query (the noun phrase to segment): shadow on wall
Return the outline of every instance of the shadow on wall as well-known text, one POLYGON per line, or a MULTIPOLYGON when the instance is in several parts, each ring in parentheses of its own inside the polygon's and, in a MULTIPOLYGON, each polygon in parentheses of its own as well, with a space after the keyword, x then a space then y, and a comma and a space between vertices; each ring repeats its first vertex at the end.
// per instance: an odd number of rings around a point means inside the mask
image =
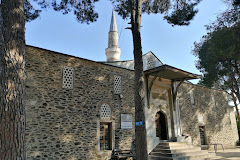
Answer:
POLYGON ((184 84, 180 87, 178 96, 179 100, 180 111, 182 128, 183 128, 183 134, 190 134, 193 140, 193 145, 200 145, 200 139, 199 126, 201 126, 198 121, 199 115, 203 115, 205 130, 207 143, 221 143, 227 147, 233 147, 233 138, 231 121, 229 116, 228 105, 227 101, 225 99, 222 91, 212 90, 207 88, 199 87, 198 86, 194 87, 194 104, 191 103, 190 94, 191 89, 192 90, 193 86, 189 84, 184 84), (211 98, 214 93, 215 101, 215 106, 213 103, 212 98, 211 98))

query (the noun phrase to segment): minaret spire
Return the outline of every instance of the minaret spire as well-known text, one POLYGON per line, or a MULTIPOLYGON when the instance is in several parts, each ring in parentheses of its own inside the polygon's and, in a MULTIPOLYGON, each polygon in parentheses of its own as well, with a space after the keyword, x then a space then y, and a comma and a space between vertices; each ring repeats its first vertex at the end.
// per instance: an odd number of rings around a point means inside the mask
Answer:
POLYGON ((105 49, 105 53, 107 57, 107 61, 109 62, 114 61, 119 61, 120 56, 120 52, 121 52, 119 47, 118 46, 118 36, 116 20, 114 11, 114 7, 113 7, 111 20, 110 27, 108 35, 108 48, 105 49))
POLYGON ((114 31, 118 32, 117 31, 116 19, 115 16, 114 9, 112 10, 112 14, 111 21, 110 28, 109 32, 114 31))

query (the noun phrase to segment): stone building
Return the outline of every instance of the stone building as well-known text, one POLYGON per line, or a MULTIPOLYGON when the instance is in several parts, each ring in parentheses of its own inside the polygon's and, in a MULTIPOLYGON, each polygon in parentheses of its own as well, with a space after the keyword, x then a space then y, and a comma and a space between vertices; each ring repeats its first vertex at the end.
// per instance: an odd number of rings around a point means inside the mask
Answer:
MULTIPOLYGON (((27 159, 56 159, 81 160, 108 159, 115 148, 121 149, 126 148, 134 149, 135 130, 134 109, 134 61, 119 61, 120 53, 120 49, 118 46, 118 36, 115 17, 113 11, 109 34, 108 47, 106 50, 107 62, 97 62, 56 52, 43 49, 31 46, 26 46, 26 70, 28 78, 26 85, 26 135, 27 159)), ((145 80, 146 84, 145 99, 145 106, 148 152, 151 152, 161 140, 180 141, 185 141, 184 135, 191 137, 190 142, 197 146, 218 142, 223 144, 225 148, 233 148, 238 138, 235 118, 233 109, 229 107, 227 95, 225 92, 191 84, 187 80, 199 78, 199 76, 162 63, 151 51, 143 55, 145 80)))

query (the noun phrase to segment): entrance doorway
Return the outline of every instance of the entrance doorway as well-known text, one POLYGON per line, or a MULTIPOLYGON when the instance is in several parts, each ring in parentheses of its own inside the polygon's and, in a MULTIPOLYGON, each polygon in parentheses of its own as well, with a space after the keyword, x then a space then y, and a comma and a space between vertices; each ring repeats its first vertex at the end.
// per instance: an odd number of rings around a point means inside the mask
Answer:
POLYGON ((160 140, 168 140, 168 131, 167 118, 165 114, 161 111, 157 112, 155 117, 156 129, 156 137, 159 137, 160 140))
POLYGON ((205 126, 199 126, 200 138, 201 145, 207 145, 206 140, 205 130, 205 126))
POLYGON ((112 148, 112 138, 111 140, 112 132, 111 134, 112 128, 111 130, 112 126, 111 123, 105 122, 100 122, 100 150, 111 150, 112 148))

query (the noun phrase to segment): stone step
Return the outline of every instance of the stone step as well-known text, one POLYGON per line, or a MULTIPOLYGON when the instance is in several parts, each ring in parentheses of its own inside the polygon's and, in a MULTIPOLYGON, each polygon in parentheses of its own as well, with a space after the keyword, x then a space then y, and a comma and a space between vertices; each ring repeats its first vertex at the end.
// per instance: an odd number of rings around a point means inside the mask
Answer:
POLYGON ((221 160, 226 159, 226 158, 218 156, 209 158, 205 159, 207 160, 221 160))
POLYGON ((169 149, 157 148, 153 149, 152 153, 153 152, 171 153, 177 153, 192 152, 196 152, 201 151, 201 148, 199 147, 195 147, 191 148, 183 148, 175 149, 171 149, 167 148, 169 149))
POLYGON ((190 152, 176 153, 169 153, 155 152, 151 152, 150 155, 158 156, 173 157, 177 157, 192 156, 201 156, 210 154, 207 152, 209 151, 197 151, 199 152, 192 151, 188 151, 190 152))
POLYGON ((173 146, 177 146, 190 145, 188 143, 184 142, 160 142, 159 145, 173 146))
MULTIPOLYGON (((203 155, 187 156, 175 157, 171 157, 159 156, 151 155, 147 158, 150 160, 216 160, 214 159, 212 158, 216 158, 215 154, 204 154, 203 155)), ((215 159, 217 160, 219 159, 215 159)))
POLYGON ((149 154, 152 155, 162 156, 171 157, 175 157, 188 156, 203 155, 208 154, 208 151, 194 150, 188 150, 184 152, 183 151, 181 152, 175 151, 175 153, 170 152, 172 151, 168 152, 155 152, 153 151, 149 154))
POLYGON ((160 142, 159 145, 157 145, 149 155, 149 159, 152 160, 175 160, 205 160, 213 158, 216 158, 216 154, 214 153, 210 153, 206 150, 201 150, 201 148, 199 147, 194 146, 194 145, 183 142, 160 142))
POLYGON ((156 149, 171 149, 175 150, 178 149, 182 149, 195 148, 196 146, 188 144, 178 145, 169 145, 171 146, 159 144, 160 145, 156 146, 156 149))

